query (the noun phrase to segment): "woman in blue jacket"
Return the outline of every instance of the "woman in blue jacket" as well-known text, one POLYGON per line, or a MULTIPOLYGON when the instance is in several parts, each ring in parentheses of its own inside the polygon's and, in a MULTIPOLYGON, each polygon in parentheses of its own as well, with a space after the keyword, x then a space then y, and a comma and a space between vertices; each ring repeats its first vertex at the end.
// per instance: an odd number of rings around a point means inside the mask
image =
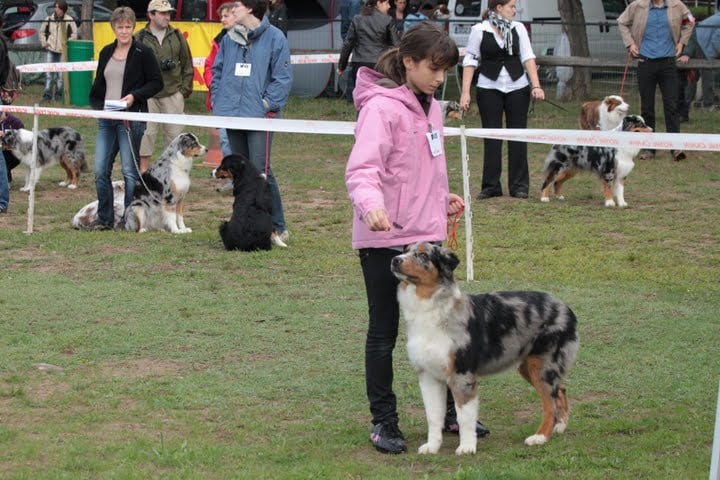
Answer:
MULTIPOLYGON (((292 85, 292 74, 288 42, 282 31, 270 24, 265 14, 268 0, 241 0, 234 11, 238 25, 230 29, 222 40, 212 68, 212 81, 210 87, 214 115, 244 117, 277 117, 286 105, 292 85)), ((233 129, 231 125, 226 129, 232 153, 244 155, 259 172, 266 172, 273 199, 272 219, 274 230, 272 239, 275 245, 282 246, 289 236, 287 229, 278 185, 270 166, 272 132, 233 129)))

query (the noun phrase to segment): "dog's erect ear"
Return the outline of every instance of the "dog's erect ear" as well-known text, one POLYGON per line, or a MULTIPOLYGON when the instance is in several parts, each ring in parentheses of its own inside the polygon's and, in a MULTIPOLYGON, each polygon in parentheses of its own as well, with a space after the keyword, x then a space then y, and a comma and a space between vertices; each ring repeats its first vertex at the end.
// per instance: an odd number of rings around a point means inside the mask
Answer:
POLYGON ((433 262, 443 278, 445 279, 452 280, 453 276, 453 272, 459 264, 460 262, 457 256, 449 248, 441 247, 435 247, 433 250, 433 262))

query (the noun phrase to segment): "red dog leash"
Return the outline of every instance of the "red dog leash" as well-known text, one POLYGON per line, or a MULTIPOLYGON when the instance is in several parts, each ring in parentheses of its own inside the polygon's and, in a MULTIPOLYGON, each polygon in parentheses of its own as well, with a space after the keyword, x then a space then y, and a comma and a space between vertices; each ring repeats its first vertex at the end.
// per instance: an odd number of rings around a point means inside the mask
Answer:
POLYGON ((627 59, 622 78, 621 83, 619 94, 620 97, 622 97, 624 90, 624 86, 628 71, 632 58, 630 52, 628 52, 627 59))
POLYGON ((464 209, 464 205, 455 215, 452 221, 448 226, 448 247, 454 251, 457 251, 458 247, 457 236, 457 229, 460 217, 462 216, 464 209))

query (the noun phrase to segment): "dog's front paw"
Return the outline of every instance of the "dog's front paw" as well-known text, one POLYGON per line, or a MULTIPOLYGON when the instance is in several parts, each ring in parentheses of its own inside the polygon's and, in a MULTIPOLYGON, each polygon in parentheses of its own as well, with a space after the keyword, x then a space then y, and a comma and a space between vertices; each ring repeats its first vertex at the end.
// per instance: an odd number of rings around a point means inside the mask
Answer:
POLYGON ((148 231, 147 228, 140 228, 138 231, 138 233, 144 233, 148 231))
POLYGON ((183 227, 185 228, 181 228, 174 232, 172 233, 176 233, 183 234, 192 233, 192 229, 188 227, 183 227))
POLYGON ((418 453, 421 454, 436 454, 439 450, 441 443, 439 442, 427 442, 419 447, 418 449, 418 453))
POLYGON ((546 196, 542 196, 540 199, 541 202, 546 202, 544 203, 550 202, 550 198, 546 196))
POLYGON ((456 455, 475 454, 476 452, 476 443, 474 444, 465 444, 461 443, 455 451, 456 455))
POLYGON ((68 186, 69 184, 70 183, 66 181, 62 181, 58 183, 59 186, 64 187, 68 186))
POLYGON ((535 434, 525 439, 525 444, 529 446, 546 444, 547 440, 547 436, 539 434, 535 434))
POLYGON ((606 200, 605 203, 605 207, 615 207, 615 205, 616 205, 614 200, 606 200))
POLYGON ((557 195, 556 198, 558 200, 565 200, 565 197, 562 195, 557 195))
POLYGON ((24 192, 28 192, 30 191, 30 187, 22 187, 21 186, 20 191, 24 192))
POLYGON ((67 185, 67 188, 72 190, 77 189, 77 186, 71 183, 67 185))
POLYGON ((628 206, 628 204, 623 200, 619 200, 617 203, 618 207, 623 208, 629 207, 628 206))
POLYGON ((563 422, 559 422, 557 423, 556 423, 553 429, 554 434, 555 433, 559 433, 561 434, 565 432, 567 427, 567 423, 563 422))

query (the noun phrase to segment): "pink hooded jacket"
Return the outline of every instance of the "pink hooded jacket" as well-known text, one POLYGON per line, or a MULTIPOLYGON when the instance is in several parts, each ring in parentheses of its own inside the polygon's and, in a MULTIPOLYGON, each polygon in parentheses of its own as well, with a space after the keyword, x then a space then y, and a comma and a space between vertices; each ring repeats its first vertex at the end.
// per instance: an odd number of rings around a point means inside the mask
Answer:
POLYGON ((447 215, 449 190, 445 156, 441 107, 433 98, 427 116, 414 93, 405 86, 398 86, 373 70, 363 67, 359 71, 353 96, 359 115, 355 130, 355 143, 346 167, 346 185, 354 210, 352 242, 353 249, 396 247, 420 241, 444 241, 447 235, 447 215), (376 208, 385 208, 392 226, 389 232, 371 232, 362 220, 366 212, 376 208), (439 131, 443 149, 439 156, 433 158, 426 134, 432 130, 439 131))

